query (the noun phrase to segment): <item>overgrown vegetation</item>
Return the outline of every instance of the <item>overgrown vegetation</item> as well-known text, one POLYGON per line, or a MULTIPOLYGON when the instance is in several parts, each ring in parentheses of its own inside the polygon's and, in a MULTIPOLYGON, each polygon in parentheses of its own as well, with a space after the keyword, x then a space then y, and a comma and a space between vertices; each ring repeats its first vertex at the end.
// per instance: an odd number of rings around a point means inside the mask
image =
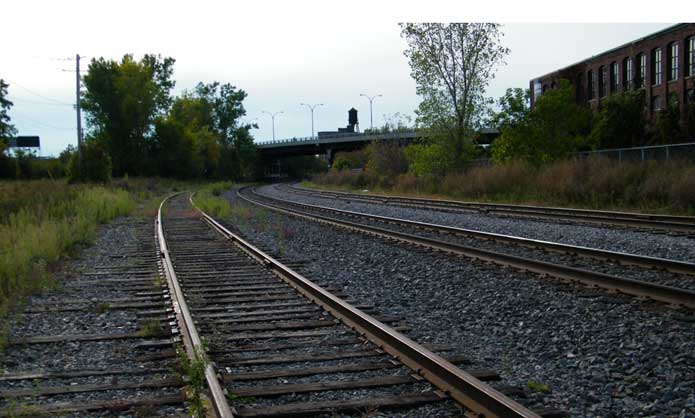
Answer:
POLYGON ((220 197, 222 193, 233 187, 233 183, 229 182, 219 182, 217 183, 208 184, 198 191, 194 197, 195 204, 202 210, 211 216, 218 218, 225 219, 229 218, 231 214, 231 208, 229 202, 226 198, 220 197))
POLYGON ((128 214, 135 208, 135 202, 131 195, 123 189, 94 186, 69 187, 65 182, 44 180, 21 182, 0 182, 0 306, 4 312, 10 300, 16 300, 23 295, 50 286, 51 282, 49 272, 52 264, 76 247, 91 242, 94 237, 97 225, 119 216, 128 214))
POLYGON ((178 345, 177 352, 179 357, 181 370, 182 374, 186 380, 187 384, 185 392, 190 403, 188 412, 195 418, 201 418, 205 417, 205 409, 203 399, 203 392, 206 386, 205 373, 207 362, 205 356, 204 350, 196 351, 193 359, 190 359, 182 347, 178 345))
POLYGON ((453 173, 438 177, 419 177, 411 173, 399 175, 387 181, 367 170, 363 171, 334 170, 311 180, 320 187, 343 188, 402 194, 440 196, 459 199, 581 207, 600 209, 620 209, 695 215, 695 166, 686 161, 617 163, 602 156, 580 160, 562 160, 539 166, 520 161, 494 166, 474 167, 460 173, 453 173))

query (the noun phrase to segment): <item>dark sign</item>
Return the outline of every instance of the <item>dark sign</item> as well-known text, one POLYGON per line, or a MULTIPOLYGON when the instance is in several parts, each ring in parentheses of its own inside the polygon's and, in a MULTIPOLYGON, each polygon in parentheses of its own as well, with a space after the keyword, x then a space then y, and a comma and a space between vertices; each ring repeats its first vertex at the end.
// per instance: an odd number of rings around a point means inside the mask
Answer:
POLYGON ((39 136, 18 136, 9 140, 9 146, 15 148, 40 148, 40 140, 39 136))

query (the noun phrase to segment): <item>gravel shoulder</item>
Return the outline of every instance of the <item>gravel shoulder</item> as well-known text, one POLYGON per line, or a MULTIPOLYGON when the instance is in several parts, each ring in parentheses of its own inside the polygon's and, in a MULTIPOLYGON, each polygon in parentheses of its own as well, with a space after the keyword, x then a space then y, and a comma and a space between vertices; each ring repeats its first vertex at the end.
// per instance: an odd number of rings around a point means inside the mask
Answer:
MULTIPOLYGON (((273 254, 293 259, 310 259, 301 271, 309 277, 343 290, 348 296, 363 303, 376 305, 383 314, 405 316, 413 330, 408 335, 423 343, 453 344, 477 366, 500 371, 505 383, 529 388, 547 385, 551 393, 533 394, 530 402, 567 410, 574 416, 632 417, 651 416, 695 416, 695 321, 692 315, 634 299, 576 287, 550 283, 535 276, 464 259, 424 252, 247 206, 231 191, 225 195, 234 204, 231 222, 246 237, 270 250, 273 254)), ((577 227, 582 238, 572 238, 575 227, 505 219, 486 219, 486 223, 518 223, 540 235, 555 228, 569 241, 585 246, 591 234, 605 235, 612 232, 591 227, 577 227)), ((653 236, 657 240, 673 237, 653 236)), ((550 239, 547 235, 533 238, 550 239)))
MULTIPOLYGON (((80 391, 75 393, 39 395, 42 390, 88 385, 137 384, 148 381, 172 379, 179 377, 177 357, 165 353, 174 349, 171 343, 154 346, 148 344, 169 339, 164 326, 161 334, 143 331, 156 317, 141 316, 143 309, 119 308, 118 304, 137 302, 151 302, 151 309, 165 309, 165 301, 161 298, 162 284, 158 280, 153 223, 151 218, 123 217, 99 227, 95 244, 81 250, 74 257, 63 262, 55 275, 56 287, 31 297, 9 322, 9 345, 0 356, 0 376, 16 373, 72 373, 89 370, 106 371, 110 373, 67 377, 52 377, 17 380, 0 379, 0 391, 32 389, 36 394, 9 399, 0 399, 0 408, 20 415, 34 406, 48 406, 63 402, 77 405, 100 401, 127 401, 146 397, 157 398, 180 395, 180 383, 169 387, 80 391), (131 335, 121 339, 106 338, 96 341, 80 341, 79 337, 131 335), (32 343, 25 339, 55 337, 54 342, 32 343), (146 369, 153 372, 139 372, 146 369)), ((157 416, 174 416, 186 413, 186 406, 181 403, 173 406, 139 407, 129 411, 93 411, 88 413, 64 414, 60 416, 135 416, 144 412, 157 416)))
POLYGON ((528 238, 644 255, 690 262, 695 262, 695 238, 682 237, 623 229, 614 229, 591 226, 514 218, 475 213, 456 213, 376 204, 338 199, 302 195, 281 190, 272 185, 259 188, 259 192, 271 196, 310 204, 327 206, 341 209, 419 221, 528 238))

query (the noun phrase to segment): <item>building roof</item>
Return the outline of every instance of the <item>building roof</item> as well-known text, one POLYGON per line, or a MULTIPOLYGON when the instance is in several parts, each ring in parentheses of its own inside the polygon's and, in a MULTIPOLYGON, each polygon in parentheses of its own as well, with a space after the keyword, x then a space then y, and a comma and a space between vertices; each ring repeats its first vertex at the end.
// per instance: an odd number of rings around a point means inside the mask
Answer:
POLYGON ((646 41, 672 31, 677 30, 688 25, 688 23, 679 23, 642 37, 605 51, 569 65, 534 78, 531 81, 541 79, 558 72, 569 69, 575 66, 591 60, 599 58, 603 56, 638 43, 646 41))

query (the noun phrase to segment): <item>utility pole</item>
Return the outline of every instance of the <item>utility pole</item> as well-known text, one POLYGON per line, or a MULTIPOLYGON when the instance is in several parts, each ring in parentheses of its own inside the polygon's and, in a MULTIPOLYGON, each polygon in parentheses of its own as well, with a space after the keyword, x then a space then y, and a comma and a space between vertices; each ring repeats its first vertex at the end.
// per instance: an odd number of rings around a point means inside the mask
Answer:
POLYGON ((314 109, 319 106, 325 105, 321 103, 317 104, 311 105, 304 103, 300 103, 300 106, 305 106, 309 108, 311 112, 311 137, 313 140, 314 136, 314 109))
POLYGON ((262 113, 265 113, 271 116, 272 121, 272 125, 273 141, 275 141, 275 117, 280 114, 284 113, 284 111, 274 112, 276 113, 271 113, 267 111, 262 111, 262 113))
POLYGON ((81 159, 82 157, 83 149, 83 141, 81 121, 81 109, 80 96, 81 90, 80 67, 80 56, 78 53, 76 56, 76 106, 77 128, 77 133, 78 153, 81 159))
POLYGON ((364 96, 365 97, 369 100, 370 106, 370 130, 373 131, 373 115, 372 110, 373 100, 378 97, 384 97, 380 94, 371 97, 365 94, 360 94, 360 96, 364 96))

